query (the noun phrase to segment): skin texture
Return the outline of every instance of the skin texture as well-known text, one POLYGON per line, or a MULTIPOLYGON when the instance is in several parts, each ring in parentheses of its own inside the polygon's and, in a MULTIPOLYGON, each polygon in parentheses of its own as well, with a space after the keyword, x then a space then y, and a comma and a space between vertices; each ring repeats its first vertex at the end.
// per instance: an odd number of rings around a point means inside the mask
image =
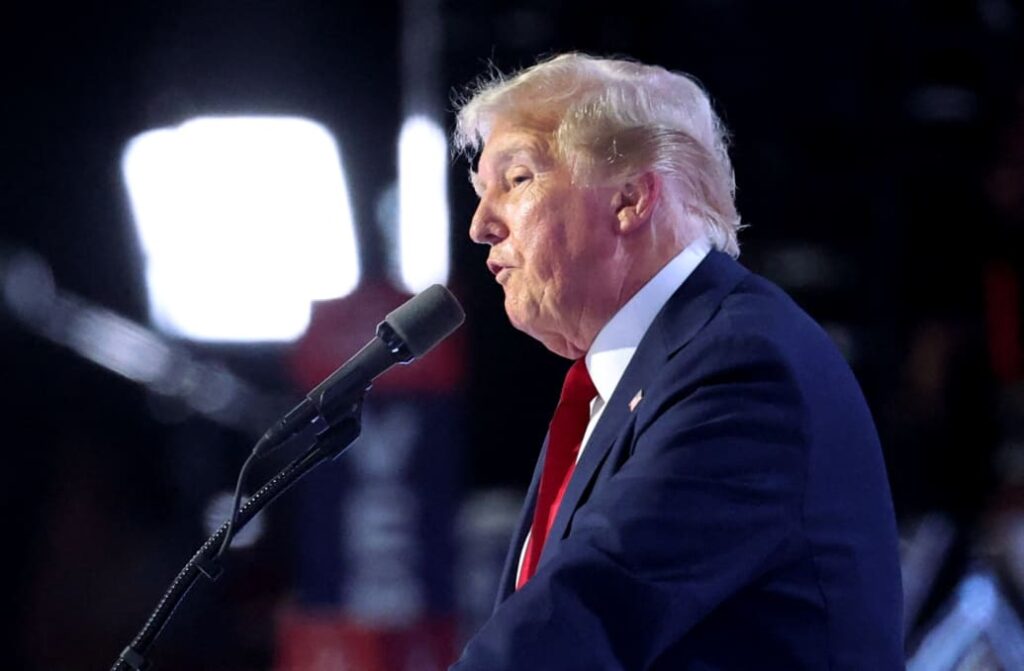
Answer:
POLYGON ((662 181, 653 171, 595 186, 574 182, 572 171, 552 150, 550 134, 509 121, 499 119, 486 140, 473 183, 480 201, 469 228, 471 240, 491 247, 487 265, 505 291, 505 310, 513 326, 541 342, 552 352, 572 360, 583 356, 604 324, 688 242, 675 225, 654 216, 656 210, 664 215, 670 208, 656 206, 662 191, 662 181))

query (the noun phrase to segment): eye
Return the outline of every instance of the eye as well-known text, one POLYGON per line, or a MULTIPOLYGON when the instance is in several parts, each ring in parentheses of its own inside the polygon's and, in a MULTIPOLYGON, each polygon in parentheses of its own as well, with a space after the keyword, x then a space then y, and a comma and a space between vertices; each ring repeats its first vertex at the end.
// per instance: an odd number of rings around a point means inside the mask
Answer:
POLYGON ((526 183, 530 181, 532 177, 530 173, 523 171, 518 171, 510 174, 508 178, 509 184, 514 188, 526 183))

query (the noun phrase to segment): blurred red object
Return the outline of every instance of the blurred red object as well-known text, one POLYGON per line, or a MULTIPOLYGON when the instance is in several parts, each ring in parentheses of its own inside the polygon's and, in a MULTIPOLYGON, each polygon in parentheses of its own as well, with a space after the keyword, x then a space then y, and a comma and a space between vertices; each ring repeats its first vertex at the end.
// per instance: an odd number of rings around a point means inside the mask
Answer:
POLYGON ((287 609, 278 615, 275 671, 430 671, 447 669, 455 660, 454 646, 456 627, 453 618, 437 618, 423 619, 401 628, 383 628, 355 622, 351 618, 332 611, 319 613, 287 609))
MULTIPOLYGON (((311 389, 354 354, 374 336, 376 327, 388 313, 412 297, 383 282, 362 284, 351 294, 341 299, 315 303, 309 328, 293 349, 289 362, 292 377, 300 391, 311 389)), ((375 388, 393 391, 423 391, 444 392, 459 388, 465 377, 465 340, 459 330, 441 343, 432 351, 410 366, 396 366, 381 376, 374 384, 375 388)))

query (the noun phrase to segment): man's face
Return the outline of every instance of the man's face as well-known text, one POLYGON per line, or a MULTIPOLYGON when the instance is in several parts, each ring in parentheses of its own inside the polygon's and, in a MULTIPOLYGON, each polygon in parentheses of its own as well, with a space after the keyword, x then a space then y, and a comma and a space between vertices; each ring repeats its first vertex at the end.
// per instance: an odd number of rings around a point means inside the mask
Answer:
POLYGON ((583 355, 606 317, 609 288, 613 290, 618 279, 614 266, 616 221, 612 204, 613 190, 606 187, 590 187, 574 184, 570 168, 553 155, 545 134, 519 126, 501 122, 495 126, 485 144, 473 182, 480 200, 469 230, 473 241, 491 246, 487 264, 505 291, 505 308, 512 324, 560 355, 573 358, 583 355))

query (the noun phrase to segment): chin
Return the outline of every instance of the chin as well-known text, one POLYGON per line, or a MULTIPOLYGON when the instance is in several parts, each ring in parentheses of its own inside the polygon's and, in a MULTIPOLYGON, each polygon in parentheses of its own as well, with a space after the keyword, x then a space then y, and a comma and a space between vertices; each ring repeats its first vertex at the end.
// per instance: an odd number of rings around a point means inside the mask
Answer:
POLYGON ((509 321, 514 328, 529 333, 529 326, 532 321, 529 316, 525 314, 521 304, 514 300, 513 296, 506 293, 504 304, 506 315, 509 321))
POLYGON ((579 352, 566 337, 550 329, 538 328, 538 324, 536 319, 525 318, 520 314, 512 310, 507 310, 507 315, 511 325, 515 328, 542 344, 546 349, 559 356, 572 360, 582 356, 586 352, 579 352))
POLYGON ((516 305, 510 305, 506 300, 505 311, 510 324, 516 329, 530 336, 535 339, 541 340, 535 328, 535 320, 523 315, 522 310, 518 309, 516 305))
POLYGON ((530 322, 521 318, 515 311, 510 310, 506 310, 506 314, 511 325, 516 329, 523 332, 532 337, 537 338, 530 326, 530 322))

